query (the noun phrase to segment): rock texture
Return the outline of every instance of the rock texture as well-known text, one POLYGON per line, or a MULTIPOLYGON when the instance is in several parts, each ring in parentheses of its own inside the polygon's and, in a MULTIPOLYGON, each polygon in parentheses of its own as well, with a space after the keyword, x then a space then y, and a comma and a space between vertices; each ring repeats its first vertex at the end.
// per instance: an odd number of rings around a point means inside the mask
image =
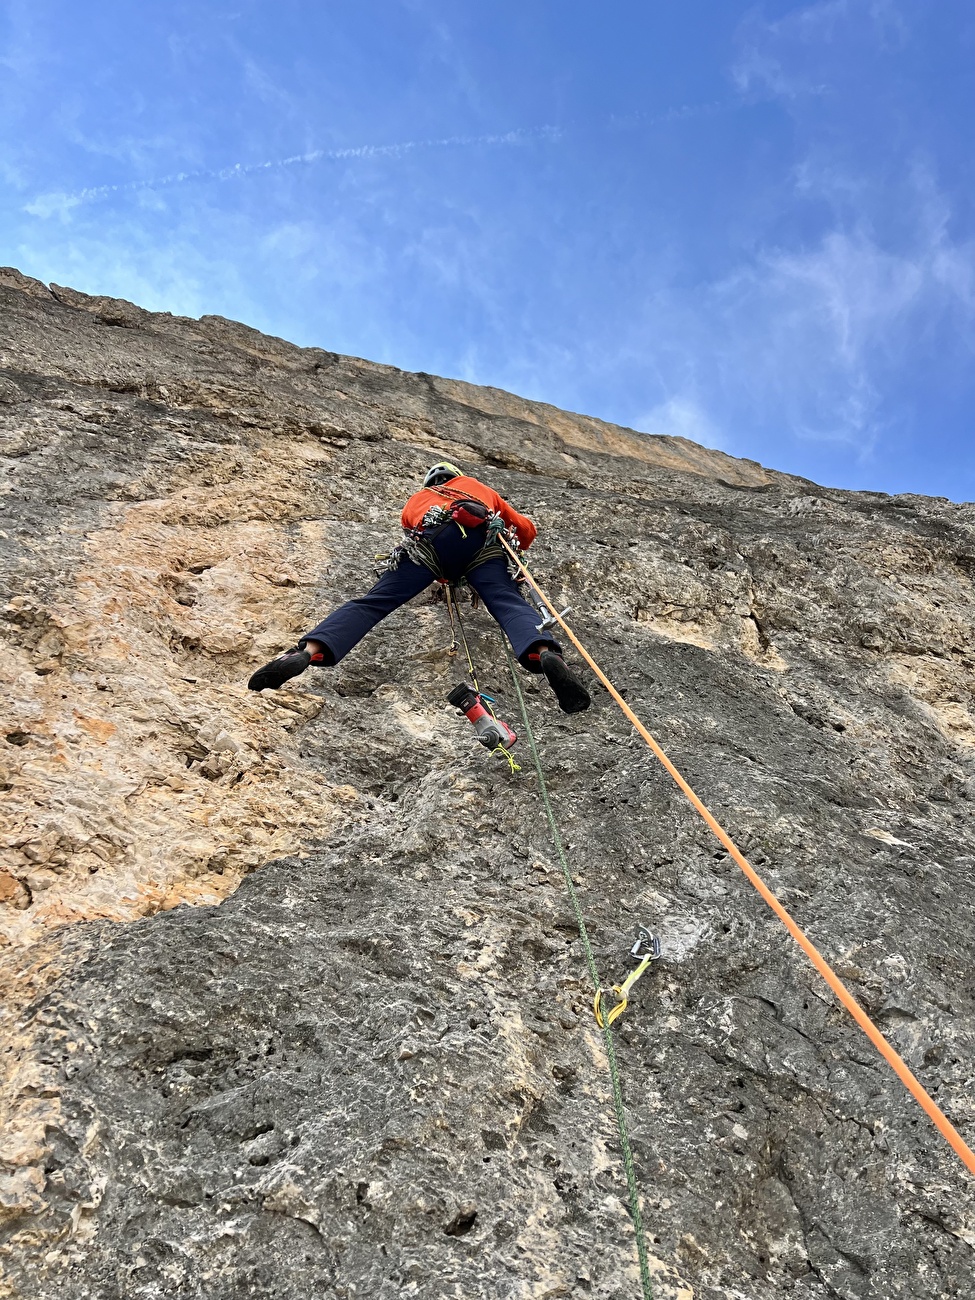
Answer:
MULTIPOLYGON (((650 438, 493 391, 293 346, 216 317, 182 320, 34 281, 0 271, 0 430, 4 460, 3 863, 0 873, 3 1087, 0 1097, 0 1295, 31 1300, 363 1296, 527 1300, 640 1293, 604 1064, 579 945, 528 768, 516 777, 477 748, 443 699, 460 676, 441 610, 420 597, 341 665, 259 698, 243 689, 248 672, 367 580, 374 555, 395 539, 396 509, 431 459, 446 455, 487 478, 541 524, 534 568, 574 613, 580 635, 968 1138, 975 1142, 973 979, 975 506, 825 489, 678 440, 650 438)), ((639 920, 661 933, 664 957, 639 985, 617 1036, 657 1292, 661 1300, 938 1300, 975 1295, 975 1199, 972 1182, 599 690, 589 714, 565 719, 533 679, 525 686, 606 983, 621 979, 639 920)), ((477 655, 514 718, 501 645, 484 614, 468 615, 477 655)))

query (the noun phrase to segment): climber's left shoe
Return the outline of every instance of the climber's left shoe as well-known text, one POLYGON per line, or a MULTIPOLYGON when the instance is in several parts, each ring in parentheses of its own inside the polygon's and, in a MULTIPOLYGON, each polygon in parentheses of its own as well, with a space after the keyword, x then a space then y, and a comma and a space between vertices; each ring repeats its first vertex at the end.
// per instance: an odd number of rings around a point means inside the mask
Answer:
POLYGON ((303 672, 312 661, 312 655, 301 644, 281 654, 259 669, 252 675, 247 684, 250 690, 259 691, 265 689, 278 689, 287 681, 303 672))

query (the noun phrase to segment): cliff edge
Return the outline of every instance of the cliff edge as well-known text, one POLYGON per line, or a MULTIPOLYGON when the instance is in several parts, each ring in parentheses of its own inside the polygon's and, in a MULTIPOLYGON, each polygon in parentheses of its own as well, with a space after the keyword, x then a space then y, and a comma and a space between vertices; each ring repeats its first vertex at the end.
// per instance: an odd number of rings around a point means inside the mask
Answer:
MULTIPOLYGON (((937 499, 831 490, 677 439, 650 437, 500 392, 291 345, 218 317, 185 320, 32 280, 0 269, 0 401, 4 836, 0 883, 0 1296, 37 1300, 358 1296, 506 1300, 637 1295, 639 1285, 604 1061, 579 942, 528 766, 518 776, 477 748, 444 699, 460 677, 443 611, 422 597, 387 620, 347 661, 262 697, 245 690, 247 675, 336 603, 361 591, 396 535, 397 509, 430 462, 445 456, 484 478, 540 524, 533 565, 600 662, 971 1143, 975 1137, 975 907, 974 506, 937 499)), ((975 1197, 972 1182, 599 688, 590 712, 569 719, 527 678, 528 701, 604 978, 621 979, 638 922, 660 934, 664 955, 638 985, 617 1039, 659 1300, 968 1300, 975 1289, 975 1197)), ((515 713, 500 640, 483 612, 467 616, 485 678, 515 713)))

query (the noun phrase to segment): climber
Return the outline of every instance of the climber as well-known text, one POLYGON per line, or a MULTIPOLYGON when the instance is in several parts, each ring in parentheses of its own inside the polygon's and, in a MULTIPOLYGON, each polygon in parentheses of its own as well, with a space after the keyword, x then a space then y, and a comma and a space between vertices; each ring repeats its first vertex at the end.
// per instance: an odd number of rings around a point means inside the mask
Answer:
POLYGON ((401 514, 405 540, 395 549, 381 578, 366 595, 341 605, 289 649, 255 672, 247 684, 251 690, 277 689, 310 666, 329 667, 338 663, 378 622, 437 580, 452 582, 465 578, 503 629, 520 664, 529 671, 544 674, 553 689, 562 712, 573 713, 589 708, 590 695, 564 662, 559 644, 537 630, 538 614, 522 596, 507 567, 506 558, 490 523, 496 518, 512 532, 522 550, 528 549, 537 534, 533 522, 519 513, 495 491, 448 462, 440 462, 427 471, 422 488, 408 499, 401 514))

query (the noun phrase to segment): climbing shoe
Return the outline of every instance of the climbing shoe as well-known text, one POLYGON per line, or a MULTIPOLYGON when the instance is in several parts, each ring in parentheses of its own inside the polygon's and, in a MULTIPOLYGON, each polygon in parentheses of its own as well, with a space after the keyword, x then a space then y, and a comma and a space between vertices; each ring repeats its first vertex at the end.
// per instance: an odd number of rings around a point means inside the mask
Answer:
POLYGON ((311 655, 299 646, 283 653, 256 671, 248 681, 248 688, 257 691, 265 689, 278 689, 287 681, 303 672, 311 663, 311 655))
POLYGON ((553 650, 542 650, 540 656, 540 667, 556 695, 561 711, 570 714, 583 711, 591 705, 591 698, 583 685, 572 673, 560 654, 553 650))
POLYGON ((248 688, 257 691, 265 689, 278 689, 287 681, 303 672, 309 665, 318 666, 332 666, 332 654, 327 650, 310 654, 302 640, 292 649, 283 653, 255 672, 248 682, 248 688))

